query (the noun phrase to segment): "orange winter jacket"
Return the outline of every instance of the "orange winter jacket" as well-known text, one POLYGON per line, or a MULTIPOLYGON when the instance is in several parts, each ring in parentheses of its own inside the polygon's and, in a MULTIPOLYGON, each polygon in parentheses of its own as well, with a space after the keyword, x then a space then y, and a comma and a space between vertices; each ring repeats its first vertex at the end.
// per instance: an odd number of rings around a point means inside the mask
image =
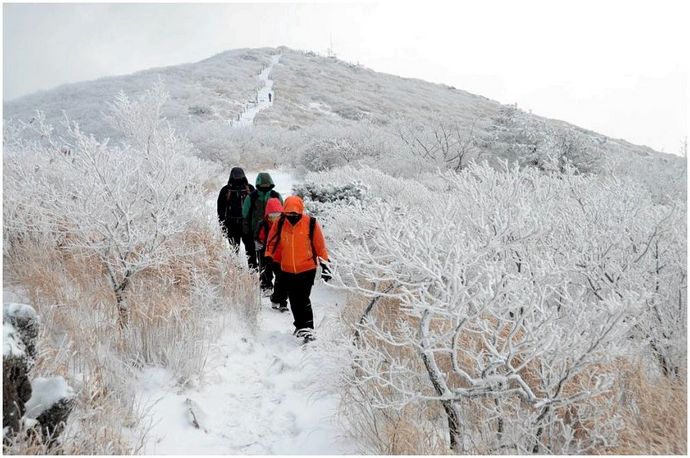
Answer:
POLYGON ((312 244, 309 238, 309 224, 311 217, 304 213, 304 205, 302 199, 296 196, 290 196, 285 200, 284 209, 285 213, 293 212, 302 214, 301 218, 294 226, 287 220, 283 221, 280 237, 278 237, 277 231, 280 224, 273 224, 269 233, 265 256, 273 259, 277 250, 281 255, 280 263, 282 271, 290 273, 300 273, 316 269, 318 260, 314 262, 316 257, 328 262, 328 254, 320 225, 316 221, 313 237, 313 245, 316 253, 312 253, 312 244))

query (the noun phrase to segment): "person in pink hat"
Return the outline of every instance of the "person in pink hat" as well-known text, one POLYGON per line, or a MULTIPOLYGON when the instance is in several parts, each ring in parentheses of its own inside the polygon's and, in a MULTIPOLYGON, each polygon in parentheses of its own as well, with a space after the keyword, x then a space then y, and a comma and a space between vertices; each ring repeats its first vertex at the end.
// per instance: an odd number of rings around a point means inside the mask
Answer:
MULTIPOLYGON (((287 302, 288 296, 285 286, 280 265, 281 259, 281 254, 279 250, 272 258, 261 258, 262 272, 262 284, 270 284, 274 275, 275 281, 273 287, 273 291, 270 297, 272 308, 284 312, 288 310, 287 302)), ((264 218, 260 226, 256 241, 257 245, 263 248, 267 246, 268 235, 272 227, 280 217, 283 211, 283 206, 278 198, 270 198, 266 204, 264 218)))

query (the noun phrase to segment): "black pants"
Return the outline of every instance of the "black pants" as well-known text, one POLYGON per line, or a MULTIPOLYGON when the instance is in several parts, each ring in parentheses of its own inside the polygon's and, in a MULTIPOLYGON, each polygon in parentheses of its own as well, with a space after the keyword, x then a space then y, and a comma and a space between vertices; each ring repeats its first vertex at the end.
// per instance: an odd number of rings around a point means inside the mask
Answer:
POLYGON ((269 259, 264 256, 265 252, 265 248, 263 248, 256 253, 256 254, 261 263, 260 266, 260 282, 261 288, 265 289, 269 289, 273 287, 273 278, 274 274, 273 269, 273 264, 270 259, 269 259))
POLYGON ((290 303, 294 319, 294 325, 296 329, 307 328, 314 329, 313 318, 313 313, 310 300, 310 294, 315 279, 316 269, 297 274, 282 272, 281 279, 285 285, 290 303))
POLYGON ((273 292, 270 298, 270 302, 287 306, 288 297, 288 293, 285 282, 284 274, 280 267, 280 264, 275 262, 270 264, 275 278, 273 292))
POLYGON ((236 254, 239 250, 240 241, 242 241, 245 247, 245 251, 249 267, 254 269, 258 269, 257 259, 253 239, 250 235, 243 234, 243 230, 241 225, 233 227, 226 227, 226 232, 230 245, 235 250, 236 254))

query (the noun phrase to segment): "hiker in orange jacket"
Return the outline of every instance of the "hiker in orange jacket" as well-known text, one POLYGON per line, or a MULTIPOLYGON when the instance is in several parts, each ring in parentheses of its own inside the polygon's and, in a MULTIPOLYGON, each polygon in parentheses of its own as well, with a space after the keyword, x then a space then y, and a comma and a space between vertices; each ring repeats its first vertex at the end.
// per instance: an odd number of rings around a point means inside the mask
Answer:
POLYGON ((284 211, 283 215, 271 229, 268 236, 265 256, 274 260, 279 257, 282 276, 289 298, 294 319, 295 335, 307 341, 314 339, 313 328, 313 313, 310 300, 310 295, 316 274, 317 267, 320 263, 322 267, 322 280, 327 281, 331 278, 327 267, 323 262, 328 260, 328 254, 320 225, 315 218, 306 215, 302 199, 296 196, 290 196, 285 200, 284 211))
MULTIPOLYGON (((274 253, 272 259, 266 257, 262 260, 263 268, 262 275, 269 284, 273 276, 275 276, 273 291, 270 297, 272 308, 284 312, 288 310, 287 303, 288 297, 282 277, 282 272, 280 266, 280 249, 278 248, 274 253)), ((270 230, 276 223, 281 216, 283 211, 283 206, 281 202, 278 198, 269 198, 266 204, 264 218, 260 225, 258 235, 256 241, 257 247, 263 248, 267 246, 268 237, 270 230)))

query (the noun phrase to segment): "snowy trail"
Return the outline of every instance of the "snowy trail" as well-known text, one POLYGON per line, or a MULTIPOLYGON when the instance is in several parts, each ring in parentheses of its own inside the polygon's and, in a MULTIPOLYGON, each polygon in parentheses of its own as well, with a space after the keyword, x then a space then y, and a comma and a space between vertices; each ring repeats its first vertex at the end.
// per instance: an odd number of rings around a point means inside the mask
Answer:
MULTIPOLYGON (((202 383, 198 387, 182 389, 167 370, 157 368, 145 369, 138 381, 139 402, 153 424, 143 454, 358 454, 357 446, 341 436, 343 427, 337 423, 336 414, 339 398, 331 383, 323 378, 323 362, 319 352, 319 340, 304 347, 291 335, 293 328, 291 312, 282 313, 271 309, 268 298, 263 298, 258 333, 253 335, 238 323, 226 322, 222 336, 213 347, 202 383), (191 400, 200 428, 193 427, 187 399, 191 400)), ((344 302, 344 295, 316 280, 312 294, 317 340, 323 335, 321 331, 335 315, 338 305, 344 302)), ((294 180, 288 172, 269 170, 276 184, 276 188, 284 197, 290 194, 294 180)), ((256 173, 247 173, 250 182, 254 182, 256 173)))
MULTIPOLYGON (((181 390, 169 372, 161 368, 146 369, 140 379, 140 401, 147 407, 153 424, 144 454, 357 454, 358 450, 341 435, 342 427, 336 423, 337 394, 323 392, 318 347, 303 346, 291 335, 293 315, 272 310, 268 300, 263 299, 260 329, 255 337, 238 326, 229 325, 212 352, 204 382, 198 389, 181 390), (192 399, 200 430, 193 427, 186 399, 192 399)), ((342 298, 323 285, 316 284, 312 295, 316 323, 321 323, 342 298)))
POLYGON ((279 62, 281 55, 274 55, 271 59, 271 65, 266 68, 260 73, 259 78, 264 84, 258 91, 257 96, 257 102, 253 102, 247 105, 238 120, 234 121, 232 125, 236 128, 241 128, 252 127, 256 115, 261 111, 273 105, 273 80, 269 79, 273 66, 279 62))

